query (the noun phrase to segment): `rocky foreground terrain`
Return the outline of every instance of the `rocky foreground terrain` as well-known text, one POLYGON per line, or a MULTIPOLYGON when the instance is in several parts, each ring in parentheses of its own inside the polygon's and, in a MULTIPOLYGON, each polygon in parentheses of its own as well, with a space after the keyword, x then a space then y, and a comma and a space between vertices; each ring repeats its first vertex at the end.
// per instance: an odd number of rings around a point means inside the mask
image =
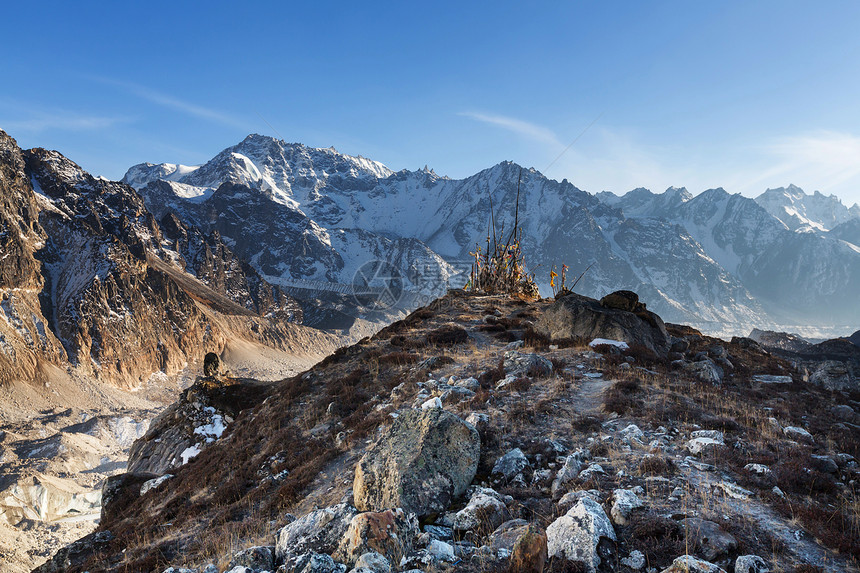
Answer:
POLYGON ((598 301, 574 294, 537 302, 455 291, 350 347, 341 349, 305 373, 269 384, 224 375, 216 359, 208 360, 207 371, 132 444, 128 472, 110 478, 104 487, 101 519, 97 531, 61 550, 37 571, 273 572, 494 571, 659 571, 674 572, 853 571, 860 561, 860 467, 860 383, 849 363, 838 388, 813 356, 798 360, 742 337, 723 342, 683 326, 666 324, 625 290, 598 301))

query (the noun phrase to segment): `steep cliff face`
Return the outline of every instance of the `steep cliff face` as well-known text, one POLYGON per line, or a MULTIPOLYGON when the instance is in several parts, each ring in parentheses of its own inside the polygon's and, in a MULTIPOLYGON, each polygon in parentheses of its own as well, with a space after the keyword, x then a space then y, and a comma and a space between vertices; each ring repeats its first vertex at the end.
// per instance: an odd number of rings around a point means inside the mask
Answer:
POLYGON ((14 140, 0 130, 0 385, 19 377, 36 382, 42 378, 44 361, 63 361, 66 356, 65 351, 53 333, 42 311, 40 296, 45 286, 45 280, 42 274, 43 266, 36 256, 45 246, 46 235, 38 220, 39 209, 25 170, 24 157, 14 140))
POLYGON ((231 335, 283 341, 288 331, 283 321, 301 321, 301 311, 296 301, 266 281, 234 255, 216 232, 205 237, 198 229, 168 219, 164 233, 135 190, 124 184, 93 177, 58 152, 41 149, 22 151, 11 137, 0 131, 0 299, 0 367, 0 382, 39 380, 41 365, 73 366, 84 373, 130 389, 141 384, 155 371, 173 374, 211 349, 220 349, 231 335), (248 330, 250 322, 228 320, 230 315, 256 318, 256 331, 248 330))

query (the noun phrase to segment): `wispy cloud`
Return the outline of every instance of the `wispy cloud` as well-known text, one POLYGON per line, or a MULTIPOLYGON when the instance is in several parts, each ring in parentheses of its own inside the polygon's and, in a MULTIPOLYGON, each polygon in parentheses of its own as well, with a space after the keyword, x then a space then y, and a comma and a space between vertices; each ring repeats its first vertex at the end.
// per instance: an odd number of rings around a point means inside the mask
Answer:
POLYGON ((90 78, 104 84, 113 86, 142 99, 163 107, 175 110, 188 115, 232 127, 247 129, 248 123, 221 111, 185 101, 176 97, 133 83, 99 77, 90 78))
POLYGON ((821 185, 837 186, 860 175, 860 137, 845 133, 828 131, 817 132, 817 133, 786 137, 778 139, 766 146, 765 150, 782 161, 771 170, 777 173, 782 172, 787 174, 803 172, 814 172, 822 180, 821 185))
POLYGON ((545 127, 529 122, 511 117, 473 112, 461 112, 458 115, 505 129, 518 135, 555 147, 563 147, 564 145, 553 131, 545 127))
POLYGON ((58 108, 42 108, 3 99, 0 103, 0 127, 7 131, 18 132, 40 133, 51 130, 87 131, 107 129, 119 124, 131 122, 130 118, 82 113, 58 108))
POLYGON ((849 204, 860 201, 860 137, 849 133, 823 130, 770 138, 745 148, 746 159, 734 173, 727 173, 726 178, 731 177, 733 186, 745 195, 756 196, 767 188, 783 186, 792 183, 799 186, 809 193, 815 190, 835 194, 849 204))

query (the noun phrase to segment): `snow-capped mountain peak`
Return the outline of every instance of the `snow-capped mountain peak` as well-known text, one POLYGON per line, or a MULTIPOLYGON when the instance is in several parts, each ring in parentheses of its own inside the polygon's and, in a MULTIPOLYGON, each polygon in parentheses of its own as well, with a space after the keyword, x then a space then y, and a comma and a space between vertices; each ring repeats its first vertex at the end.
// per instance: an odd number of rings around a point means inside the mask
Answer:
POLYGON ((800 188, 790 183, 789 187, 768 189, 756 198, 756 202, 764 208, 772 215, 784 223, 790 229, 796 231, 815 231, 826 232, 843 223, 855 218, 860 218, 860 206, 856 205, 850 208, 846 207, 836 195, 825 195, 816 190, 812 195, 808 195, 800 188))
MULTIPOLYGON (((794 233, 756 201, 717 187, 694 196, 684 187, 671 187, 659 194, 638 188, 620 197, 607 193, 592 195, 565 181, 550 180, 537 171, 506 160, 459 181, 440 176, 428 168, 394 172, 378 162, 253 134, 193 171, 175 178, 176 169, 165 166, 140 191, 158 218, 170 210, 206 231, 215 231, 270 282, 291 288, 312 281, 348 284, 367 261, 384 260, 400 272, 407 290, 432 294, 466 281, 455 272, 469 269, 470 252, 487 241, 488 223, 493 215, 498 233, 510 234, 516 221, 526 258, 545 294, 549 294, 549 269, 565 264, 574 272, 589 268, 576 290, 597 297, 618 289, 636 290, 653 309, 673 321, 693 323, 708 331, 745 333, 755 325, 771 328, 780 321, 822 322, 860 316, 856 298, 848 294, 860 278, 860 253, 847 245, 856 230, 846 227, 839 237, 794 233)), ((160 170, 144 165, 132 167, 125 179, 139 185, 160 170)), ((795 198, 803 193, 791 187, 787 193, 795 198)))

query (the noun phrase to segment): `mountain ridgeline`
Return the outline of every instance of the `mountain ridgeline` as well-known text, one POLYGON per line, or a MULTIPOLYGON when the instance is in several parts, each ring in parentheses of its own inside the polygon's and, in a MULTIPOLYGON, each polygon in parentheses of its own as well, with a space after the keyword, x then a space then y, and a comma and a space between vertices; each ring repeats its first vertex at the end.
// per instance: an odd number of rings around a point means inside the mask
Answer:
POLYGON ((497 232, 509 234, 517 220, 524 254, 545 294, 550 294, 549 269, 566 264, 574 276, 589 267, 576 290, 596 297, 621 288, 636 291, 652 308, 670 321, 687 323, 717 335, 747 333, 752 327, 833 334, 853 332, 860 321, 860 304, 851 287, 860 283, 860 207, 845 208, 834 197, 808 196, 798 189, 771 190, 755 200, 714 188, 694 197, 684 189, 672 188, 659 195, 640 188, 620 197, 607 193, 592 195, 566 181, 554 181, 508 161, 458 181, 428 170, 393 172, 378 162, 253 134, 200 167, 146 163, 131 167, 122 180, 138 190, 149 208, 159 220, 170 213, 186 224, 218 236, 269 283, 289 288, 313 281, 320 284, 350 284, 363 265, 373 259, 386 261, 399 272, 406 293, 430 298, 465 282, 473 250, 486 242, 492 206, 497 232), (802 213, 804 224, 794 224, 788 215, 788 211, 802 213))

